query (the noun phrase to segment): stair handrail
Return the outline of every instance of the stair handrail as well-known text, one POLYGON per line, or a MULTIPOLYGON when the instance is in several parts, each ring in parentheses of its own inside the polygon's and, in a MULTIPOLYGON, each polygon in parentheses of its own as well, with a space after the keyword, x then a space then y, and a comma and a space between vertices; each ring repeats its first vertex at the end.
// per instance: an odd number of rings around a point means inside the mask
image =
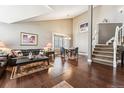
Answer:
POLYGON ((122 40, 121 42, 122 38, 122 36, 119 37, 119 33, 122 32, 122 31, 124 27, 124 25, 120 26, 122 27, 117 26, 115 31, 115 35, 113 45, 113 67, 116 68, 117 66, 117 54, 116 56, 117 52, 117 46, 120 45, 121 45, 122 40))
POLYGON ((110 38, 106 43, 106 45, 110 45, 109 44, 113 39, 114 41, 114 37, 110 38))
MULTIPOLYGON (((97 39, 96 38, 98 33, 96 29, 95 32, 94 31, 92 39, 93 41, 92 40, 93 44, 91 45, 96 45, 97 42, 96 41, 97 39)), ((93 50, 94 48, 96 46, 93 46, 93 50)))

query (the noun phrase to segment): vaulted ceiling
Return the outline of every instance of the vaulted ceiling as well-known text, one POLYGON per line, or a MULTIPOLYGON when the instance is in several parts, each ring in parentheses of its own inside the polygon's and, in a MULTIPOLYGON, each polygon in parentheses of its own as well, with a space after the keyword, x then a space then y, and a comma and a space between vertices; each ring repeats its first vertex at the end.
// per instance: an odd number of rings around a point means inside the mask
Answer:
POLYGON ((89 6, 81 5, 48 5, 50 6, 46 5, 14 5, 12 6, 0 6, 0 22, 9 23, 22 22, 35 21, 39 21, 50 20, 63 19, 72 18, 79 15, 84 12, 87 11, 88 7, 89 6))

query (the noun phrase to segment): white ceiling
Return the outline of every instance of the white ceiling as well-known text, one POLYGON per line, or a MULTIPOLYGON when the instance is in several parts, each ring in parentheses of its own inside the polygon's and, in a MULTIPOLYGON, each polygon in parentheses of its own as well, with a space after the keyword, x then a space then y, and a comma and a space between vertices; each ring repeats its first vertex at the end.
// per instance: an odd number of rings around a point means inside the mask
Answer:
POLYGON ((51 20, 59 19, 63 19, 72 18, 79 15, 84 12, 87 11, 88 7, 89 6, 83 5, 48 5, 50 6, 46 5, 18 5, 16 6, 0 6, 0 22, 9 23, 19 22, 22 21, 20 22, 35 21, 51 20))

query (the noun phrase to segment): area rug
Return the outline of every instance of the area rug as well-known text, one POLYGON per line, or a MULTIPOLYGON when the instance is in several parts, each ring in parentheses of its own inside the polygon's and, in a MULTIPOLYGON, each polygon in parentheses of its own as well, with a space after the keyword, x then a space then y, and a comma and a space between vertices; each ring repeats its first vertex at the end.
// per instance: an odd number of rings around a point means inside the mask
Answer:
POLYGON ((21 66, 19 68, 16 66, 13 67, 10 79, 14 79, 24 76, 37 72, 49 69, 51 67, 53 67, 53 64, 48 65, 44 64, 41 62, 37 63, 33 63, 21 66))
POLYGON ((65 81, 63 81, 58 84, 52 87, 55 88, 73 88, 70 84, 65 81))

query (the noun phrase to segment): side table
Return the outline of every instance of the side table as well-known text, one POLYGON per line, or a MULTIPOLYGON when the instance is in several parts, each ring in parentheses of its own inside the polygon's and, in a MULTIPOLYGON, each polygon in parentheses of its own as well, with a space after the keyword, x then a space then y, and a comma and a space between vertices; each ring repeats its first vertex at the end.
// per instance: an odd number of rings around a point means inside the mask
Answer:
POLYGON ((50 60, 50 56, 54 55, 53 56, 55 60, 55 51, 48 51, 44 54, 48 57, 49 57, 50 60))

